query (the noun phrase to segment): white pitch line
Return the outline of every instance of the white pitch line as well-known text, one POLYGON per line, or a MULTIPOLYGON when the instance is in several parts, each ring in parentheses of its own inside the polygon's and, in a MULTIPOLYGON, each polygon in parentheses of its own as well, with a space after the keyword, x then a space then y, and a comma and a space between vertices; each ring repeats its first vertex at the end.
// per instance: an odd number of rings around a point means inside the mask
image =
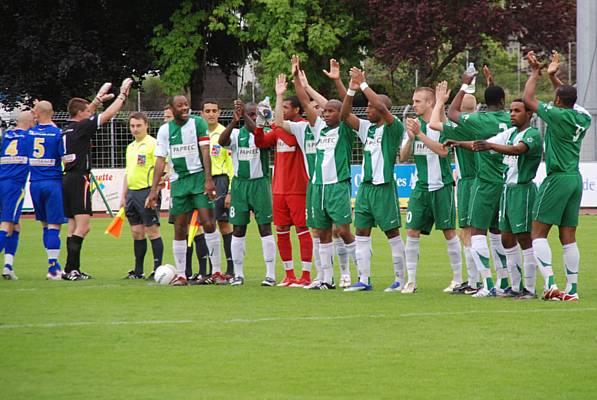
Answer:
POLYGON ((270 317, 247 319, 242 319, 238 318, 225 320, 151 320, 129 321, 81 321, 58 323, 18 324, 0 324, 0 330, 19 329, 55 328, 77 326, 112 326, 135 325, 165 325, 188 324, 204 325, 211 324, 247 324, 265 322, 292 321, 326 321, 360 319, 378 319, 385 318, 394 319, 420 317, 445 317, 461 315, 488 314, 516 314, 539 313, 572 313, 590 311, 596 311, 596 308, 579 308, 575 309, 540 309, 518 310, 489 310, 450 312, 431 312, 409 313, 394 315, 385 315, 381 314, 375 315, 320 316, 290 317, 270 317))

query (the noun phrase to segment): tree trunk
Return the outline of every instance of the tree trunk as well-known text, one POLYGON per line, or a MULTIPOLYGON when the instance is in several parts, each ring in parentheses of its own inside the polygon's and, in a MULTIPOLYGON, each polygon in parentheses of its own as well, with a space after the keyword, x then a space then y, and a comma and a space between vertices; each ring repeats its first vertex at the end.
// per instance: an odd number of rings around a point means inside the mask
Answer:
POLYGON ((191 103, 190 105, 192 110, 197 111, 201 110, 201 104, 203 100, 203 95, 205 87, 205 68, 201 65, 193 74, 191 80, 190 91, 191 103))

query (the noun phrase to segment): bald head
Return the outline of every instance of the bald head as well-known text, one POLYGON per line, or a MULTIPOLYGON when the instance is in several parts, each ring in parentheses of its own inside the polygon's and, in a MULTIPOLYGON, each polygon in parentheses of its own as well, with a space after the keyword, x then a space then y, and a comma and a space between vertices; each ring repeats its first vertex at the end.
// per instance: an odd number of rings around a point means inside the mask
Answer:
POLYGON ((476 97, 468 93, 464 95, 461 106, 461 112, 470 113, 475 112, 477 105, 476 97))
POLYGON ((35 116, 40 124, 45 124, 50 122, 52 118, 53 114, 53 108, 52 104, 48 101, 44 100, 37 102, 33 110, 35 116))
POLYGON ((387 95, 383 94, 379 94, 378 96, 387 108, 389 111, 392 107, 392 102, 390 98, 387 95))
POLYGON ((17 116, 17 123, 16 128, 18 129, 27 130, 33 127, 34 120, 34 116, 32 112, 30 111, 21 111, 17 116))

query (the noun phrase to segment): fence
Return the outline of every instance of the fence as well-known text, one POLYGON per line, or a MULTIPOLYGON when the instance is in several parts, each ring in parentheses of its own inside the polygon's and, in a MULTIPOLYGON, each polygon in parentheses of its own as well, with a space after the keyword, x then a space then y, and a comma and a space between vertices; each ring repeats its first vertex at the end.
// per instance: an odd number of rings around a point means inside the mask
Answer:
MULTIPOLYGON (((92 164, 94 168, 124 168, 125 164, 125 159, 126 147, 132 140, 129 128, 129 116, 132 112, 121 112, 108 123, 102 126, 98 131, 92 141, 92 164)), ((150 124, 149 133, 155 136, 163 120, 163 111, 145 111, 150 124)), ((402 119, 406 117, 414 117, 415 115, 411 107, 407 106, 392 107, 391 112, 402 119)), ((351 164, 360 164, 362 160, 362 144, 357 139, 354 144, 351 164)), ((65 112, 56 112, 53 119, 56 124, 60 127, 65 126, 69 120, 69 115, 65 112)), ((221 124, 226 125, 231 121, 232 115, 232 110, 222 110, 220 120, 221 124)), ((365 107, 355 107, 352 112, 361 118, 366 118, 365 107)), ((6 119, 14 121, 15 116, 12 112, 6 119)), ((541 123, 541 120, 534 118, 533 124, 541 123)), ((540 130, 543 131, 543 126, 539 126, 540 130)))

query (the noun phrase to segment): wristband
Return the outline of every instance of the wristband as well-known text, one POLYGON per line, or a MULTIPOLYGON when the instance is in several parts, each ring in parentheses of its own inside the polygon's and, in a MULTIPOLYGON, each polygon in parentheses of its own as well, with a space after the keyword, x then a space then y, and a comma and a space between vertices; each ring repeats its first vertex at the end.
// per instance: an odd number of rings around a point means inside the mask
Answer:
POLYGON ((348 89, 346 93, 347 96, 349 96, 353 97, 355 95, 356 91, 352 89, 348 89))
POLYGON ((370 86, 365 82, 363 82, 360 84, 360 88, 362 92, 363 91, 370 86))
POLYGON ((94 100, 93 99, 92 104, 96 105, 96 106, 102 103, 101 98, 100 100, 99 96, 96 96, 94 100))
POLYGON ((469 85, 467 84, 462 84, 461 88, 459 89, 462 91, 466 91, 466 89, 467 89, 469 85))

